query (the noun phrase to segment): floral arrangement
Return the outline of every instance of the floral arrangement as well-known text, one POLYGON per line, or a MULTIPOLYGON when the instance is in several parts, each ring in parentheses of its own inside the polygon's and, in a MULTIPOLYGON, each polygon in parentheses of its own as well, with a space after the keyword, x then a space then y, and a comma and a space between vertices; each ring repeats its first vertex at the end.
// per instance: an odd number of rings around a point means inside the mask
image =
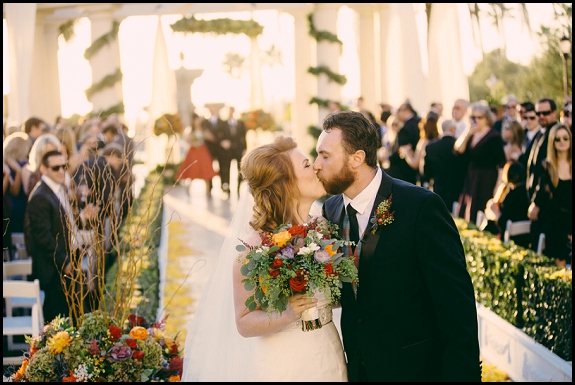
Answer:
POLYGON ((193 33, 212 33, 217 35, 230 33, 233 34, 244 34, 252 39, 263 33, 263 26, 254 20, 237 20, 226 18, 208 20, 196 19, 193 15, 190 17, 184 17, 172 24, 170 26, 174 32, 193 33))
POLYGON ((176 134, 181 134, 183 131, 183 124, 179 115, 180 114, 164 114, 154 122, 154 133, 157 137, 162 134, 165 134, 169 136, 176 134))
POLYGON ((65 318, 57 317, 44 327, 38 336, 26 336, 26 340, 30 345, 30 349, 20 368, 9 378, 11 382, 179 382, 183 366, 182 353, 176 340, 177 336, 172 339, 164 334, 167 316, 158 322, 148 325, 143 317, 131 314, 122 327, 113 319, 106 320, 100 315, 89 313, 78 328, 72 327, 65 318))
MULTIPOLYGON (((243 281, 246 291, 256 290, 246 301, 247 308, 254 311, 258 305, 267 312, 275 311, 282 312, 287 308, 289 296, 301 293, 312 293, 317 290, 323 292, 328 302, 335 303, 340 299, 342 282, 358 283, 358 273, 352 257, 346 256, 338 250, 350 242, 337 239, 337 225, 331 223, 324 218, 318 217, 302 225, 282 224, 272 232, 261 233, 261 244, 256 246, 249 245, 242 241, 243 245, 238 245, 237 250, 241 252, 248 249, 241 272, 246 277, 243 281)), ((315 315, 307 319, 305 313, 302 317, 302 330, 311 330, 320 328, 321 324, 315 315)))
POLYGON ((277 127, 275 121, 273 117, 270 113, 264 112, 261 108, 256 110, 250 111, 241 114, 241 118, 244 122, 247 129, 255 129, 260 128, 267 131, 274 131, 277 127))
POLYGON ((390 224, 394 221, 394 215, 395 211, 391 212, 390 211, 392 200, 392 195, 390 195, 388 199, 385 200, 380 203, 375 211, 375 216, 369 220, 372 224, 371 233, 374 235, 380 225, 383 226, 390 224))

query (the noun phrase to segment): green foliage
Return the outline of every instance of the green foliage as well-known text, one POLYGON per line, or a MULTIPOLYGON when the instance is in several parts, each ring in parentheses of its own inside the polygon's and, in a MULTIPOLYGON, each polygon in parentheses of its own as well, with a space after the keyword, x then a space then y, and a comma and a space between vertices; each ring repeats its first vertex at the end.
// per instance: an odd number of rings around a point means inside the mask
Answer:
POLYGON ((90 112, 87 116, 92 117, 98 116, 104 119, 113 114, 123 114, 125 110, 124 111, 124 106, 123 101, 122 101, 117 104, 105 110, 95 111, 90 112))
POLYGON ((230 33, 233 34, 244 34, 250 38, 254 38, 260 35, 263 31, 263 26, 254 20, 234 20, 227 18, 208 20, 202 20, 196 19, 193 15, 190 17, 184 17, 172 24, 170 26, 174 32, 193 33, 212 33, 217 35, 230 33))
MULTIPOLYGON (((308 134, 312 136, 314 138, 314 142, 316 142, 320 135, 322 131, 322 129, 321 128, 314 125, 309 125, 307 128, 308 134)), ((318 156, 317 152, 314 146, 310 152, 310 156, 314 159, 318 156)))
POLYGON ((345 85, 347 82, 347 77, 344 75, 339 74, 335 73, 332 71, 326 66, 320 66, 316 67, 309 67, 307 72, 317 76, 322 73, 327 76, 329 80, 337 83, 341 85, 345 85))
POLYGON ((65 41, 68 42, 75 36, 75 25, 78 20, 79 19, 72 19, 59 26, 59 30, 60 34, 64 37, 65 41))
POLYGON ((313 15, 311 12, 308 16, 308 26, 309 30, 308 31, 309 35, 315 39, 318 43, 324 40, 334 43, 340 44, 341 47, 344 43, 334 34, 328 31, 318 31, 315 27, 313 21, 313 15))
POLYGON ((98 52, 105 46, 109 44, 113 40, 117 39, 119 30, 119 24, 117 21, 113 21, 112 28, 109 32, 103 35, 94 41, 85 51, 84 56, 86 60, 89 60, 98 52))
POLYGON ((113 87, 116 83, 122 81, 123 75, 120 69, 121 68, 117 68, 115 72, 111 74, 105 76, 100 82, 93 84, 85 90, 86 98, 91 99, 93 95, 107 88, 113 87))

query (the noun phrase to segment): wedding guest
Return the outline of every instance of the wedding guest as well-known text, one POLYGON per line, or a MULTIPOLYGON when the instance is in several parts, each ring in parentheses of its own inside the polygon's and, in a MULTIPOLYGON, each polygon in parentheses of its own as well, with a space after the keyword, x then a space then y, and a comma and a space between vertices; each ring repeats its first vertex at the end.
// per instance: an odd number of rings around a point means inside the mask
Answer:
MULTIPOLYGON (((229 183, 229 174, 228 151, 231 146, 230 135, 230 130, 226 121, 219 117, 220 106, 216 104, 207 104, 211 117, 203 121, 203 126, 205 131, 209 131, 211 135, 205 135, 204 140, 212 158, 217 162, 221 183, 221 191, 229 195, 230 190, 229 183)), ((212 186, 210 182, 210 191, 212 186)))
POLYGON ((535 197, 529 208, 529 218, 540 223, 540 229, 545 235, 545 249, 543 253, 555 259, 558 266, 563 267, 571 264, 572 210, 572 134, 566 125, 558 123, 549 130, 549 138, 546 158, 542 165, 543 171, 536 190, 535 197))
POLYGON ((522 124, 525 130, 524 140, 522 146, 522 153, 519 158, 519 160, 526 168, 528 154, 529 154, 533 140, 539 131, 541 130, 535 110, 535 104, 528 102, 521 105, 524 111, 522 117, 522 124))
POLYGON ((389 166, 386 171, 392 177, 406 181, 413 184, 417 184, 417 178, 418 172, 409 165, 405 158, 405 153, 409 150, 414 151, 419 140, 419 124, 420 118, 409 102, 405 102, 397 109, 397 116, 403 124, 397 135, 392 147, 392 151, 389 157, 389 166))
MULTIPOLYGON (((42 174, 40 170, 42 156, 50 151, 61 151, 62 145, 59 139, 53 134, 43 134, 39 136, 32 146, 29 155, 28 163, 26 166, 30 173, 29 182, 24 184, 24 188, 27 195, 29 195, 30 191, 38 184, 41 178, 42 174)), ((67 178, 67 183, 69 186, 69 178, 67 178)))
POLYGON ((524 140, 524 130, 520 123, 515 120, 510 120, 508 119, 503 122, 501 135, 502 139, 505 143, 503 147, 506 159, 506 161, 517 161, 523 152, 521 147, 524 140))
POLYGON ((466 118, 468 110, 469 105, 469 101, 460 98, 455 101, 452 108, 452 118, 456 124, 457 129, 456 130, 455 138, 457 139, 468 127, 468 123, 466 122, 466 118))
MULTIPOLYGON (((242 181, 242 175, 240 169, 240 162, 247 149, 247 139, 246 141, 247 130, 245 126, 244 121, 235 117, 235 108, 232 106, 229 107, 229 116, 227 121, 230 131, 230 147, 227 152, 229 156, 227 158, 230 162, 234 161, 238 177, 237 182, 237 192, 239 195, 240 189, 240 185, 242 181)), ((231 165, 224 168, 230 169, 231 165)))
POLYGON ((493 128, 500 134, 502 133, 503 123, 507 120, 518 121, 518 108, 519 102, 518 98, 514 95, 507 95, 502 99, 503 109, 504 109, 503 116, 499 119, 493 124, 493 128))
POLYGON ((45 121, 37 117, 30 117, 23 123, 22 131, 27 134, 30 141, 32 145, 39 136, 46 133, 49 133, 50 129, 45 121))
POLYGON ((429 189, 429 179, 424 176, 423 169, 423 160, 425 156, 426 148, 429 144, 435 141, 439 136, 438 124, 439 116, 436 112, 430 111, 425 118, 419 122, 420 134, 420 138, 415 149, 416 150, 411 150, 408 145, 401 147, 400 150, 408 163, 413 169, 417 171, 418 175, 419 184, 429 189))
POLYGON ((478 210, 484 210, 487 201, 493 197, 498 180, 500 170, 505 163, 505 155, 500 134, 491 128, 494 121, 494 116, 487 105, 478 102, 471 105, 471 125, 457 140, 454 145, 454 149, 465 157, 468 165, 461 196, 459 200, 459 211, 458 216, 469 222, 475 223, 478 210))

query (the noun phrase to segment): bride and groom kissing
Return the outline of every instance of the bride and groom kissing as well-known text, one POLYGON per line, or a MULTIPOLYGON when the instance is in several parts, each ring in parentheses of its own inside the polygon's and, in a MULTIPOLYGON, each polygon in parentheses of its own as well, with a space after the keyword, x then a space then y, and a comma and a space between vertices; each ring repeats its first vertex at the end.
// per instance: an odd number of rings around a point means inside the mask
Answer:
POLYGON ((360 112, 340 111, 326 116, 316 147, 318 155, 313 163, 300 151, 290 137, 277 137, 273 143, 255 148, 242 158, 241 170, 251 194, 242 194, 228 234, 188 332, 184 354, 183 381, 453 381, 481 381, 477 318, 474 293, 458 231, 449 211, 439 196, 429 190, 389 177, 377 164, 377 130, 360 112), (253 245, 262 240, 260 234, 284 223, 304 224, 308 221, 310 211, 315 202, 329 194, 329 198, 322 203, 322 216, 343 230, 342 235, 358 242, 350 251, 358 263, 359 284, 344 283, 341 288, 341 337, 330 316, 321 329, 305 332, 298 326, 303 311, 315 307, 332 312, 323 299, 297 294, 291 296, 285 311, 269 313, 259 307, 252 311, 246 307, 246 300, 254 293, 245 290, 241 268, 245 260, 235 249, 239 238, 253 245))

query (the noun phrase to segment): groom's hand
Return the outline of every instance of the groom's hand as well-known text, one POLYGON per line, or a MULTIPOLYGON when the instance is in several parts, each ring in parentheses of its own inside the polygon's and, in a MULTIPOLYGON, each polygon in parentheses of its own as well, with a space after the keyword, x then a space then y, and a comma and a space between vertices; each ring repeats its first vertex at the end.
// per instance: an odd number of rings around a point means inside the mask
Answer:
POLYGON ((306 294, 296 294, 289 298, 288 301, 289 305, 286 310, 288 314, 286 315, 294 321, 296 321, 301 318, 301 315, 303 311, 317 306, 318 300, 306 294))

